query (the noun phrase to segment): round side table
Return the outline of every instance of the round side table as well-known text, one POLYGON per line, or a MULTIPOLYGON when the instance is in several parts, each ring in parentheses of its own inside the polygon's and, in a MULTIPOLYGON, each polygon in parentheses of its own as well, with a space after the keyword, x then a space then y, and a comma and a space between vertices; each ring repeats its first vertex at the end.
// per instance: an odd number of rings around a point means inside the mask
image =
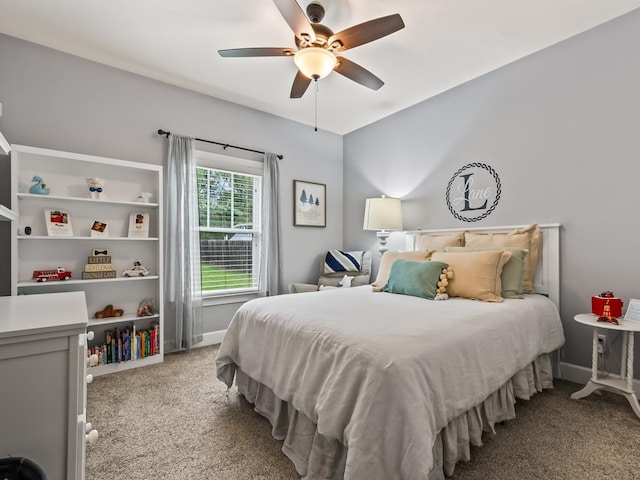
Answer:
POLYGON ((583 398, 600 389, 623 395, 628 401, 636 415, 640 418, 640 404, 633 388, 634 332, 640 332, 640 323, 619 319, 619 325, 606 322, 597 322, 598 316, 593 314, 577 314, 573 320, 593 328, 592 356, 592 373, 590 381, 579 391, 571 395, 572 400, 583 398), (621 371, 619 376, 615 375, 605 378, 598 378, 598 329, 623 331, 621 362, 621 371))

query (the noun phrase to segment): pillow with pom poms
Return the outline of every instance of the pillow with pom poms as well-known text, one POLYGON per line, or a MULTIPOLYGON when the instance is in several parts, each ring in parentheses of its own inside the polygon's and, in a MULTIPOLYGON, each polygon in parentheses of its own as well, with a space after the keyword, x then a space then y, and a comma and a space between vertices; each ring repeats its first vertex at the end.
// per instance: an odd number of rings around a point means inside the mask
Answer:
POLYGON ((437 284, 436 294, 433 300, 446 300, 449 298, 447 292, 448 281, 453 278, 454 275, 451 267, 447 266, 447 267, 442 269, 439 280, 437 284))

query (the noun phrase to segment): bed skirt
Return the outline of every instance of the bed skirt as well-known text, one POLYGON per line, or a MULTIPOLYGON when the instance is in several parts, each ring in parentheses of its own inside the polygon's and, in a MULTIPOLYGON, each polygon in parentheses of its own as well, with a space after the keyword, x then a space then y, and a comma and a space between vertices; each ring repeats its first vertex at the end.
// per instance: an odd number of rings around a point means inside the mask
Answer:
MULTIPOLYGON (((528 400, 536 393, 553 386, 551 356, 545 353, 512 377, 509 381, 479 404, 449 422, 439 433, 433 446, 434 465, 429 475, 429 480, 441 480, 453 474, 457 461, 470 461, 470 445, 482 446, 482 432, 495 432, 494 424, 515 418, 515 398, 528 400)), ((236 382, 239 393, 255 406, 255 410, 271 422, 273 437, 284 442, 282 450, 293 463, 303 480, 343 480, 348 448, 337 440, 324 436, 317 432, 316 424, 285 401, 278 399, 271 389, 249 377, 238 367, 236 374, 236 382)))

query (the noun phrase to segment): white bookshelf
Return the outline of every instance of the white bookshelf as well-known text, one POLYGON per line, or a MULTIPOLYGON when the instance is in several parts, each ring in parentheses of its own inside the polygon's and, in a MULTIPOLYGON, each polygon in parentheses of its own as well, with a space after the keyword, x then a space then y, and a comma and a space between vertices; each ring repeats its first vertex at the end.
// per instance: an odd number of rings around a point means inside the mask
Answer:
POLYGON ((163 270, 162 259, 162 197, 163 175, 162 166, 19 145, 12 145, 11 160, 11 210, 15 213, 17 221, 12 222, 12 296, 68 291, 84 291, 87 303, 89 331, 94 331, 93 340, 89 341, 89 348, 105 343, 105 332, 152 329, 154 323, 159 325, 159 353, 143 358, 111 363, 89 368, 88 372, 94 376, 163 362, 164 329, 162 287, 163 270), (109 251, 117 277, 88 280, 82 280, 82 273, 94 248, 109 251), (58 210, 68 213, 74 236, 48 236, 44 210, 58 210), (149 220, 149 236, 142 238, 128 236, 129 216, 133 213, 145 213, 149 220), (73 274, 71 279, 40 282, 32 279, 34 270, 48 270, 62 267, 73 274), (101 177, 105 183, 101 198, 91 198, 86 180, 90 177, 101 177), (150 270, 149 276, 124 278, 122 271, 131 268, 136 259, 150 270), (98 319, 93 314, 110 304, 115 308, 124 310, 124 316, 98 319), (29 194, 33 176, 40 176, 49 189, 49 194, 29 194), (109 237, 91 237, 91 226, 95 220, 108 224, 109 237), (137 316, 138 306, 143 299, 152 299, 155 311, 153 316, 137 316), (142 192, 152 193, 149 202, 136 201, 142 192), (24 234, 26 226, 30 227, 30 235, 24 234))

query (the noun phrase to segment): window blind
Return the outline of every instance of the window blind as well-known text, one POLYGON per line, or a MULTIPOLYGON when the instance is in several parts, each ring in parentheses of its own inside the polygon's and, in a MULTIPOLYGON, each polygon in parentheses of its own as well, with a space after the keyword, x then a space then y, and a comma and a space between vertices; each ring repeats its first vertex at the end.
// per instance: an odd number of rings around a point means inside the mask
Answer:
POLYGON ((257 289, 258 281, 260 225, 260 208, 261 176, 207 167, 198 167, 196 171, 198 190, 200 237, 201 286, 204 295, 223 294, 257 289))

